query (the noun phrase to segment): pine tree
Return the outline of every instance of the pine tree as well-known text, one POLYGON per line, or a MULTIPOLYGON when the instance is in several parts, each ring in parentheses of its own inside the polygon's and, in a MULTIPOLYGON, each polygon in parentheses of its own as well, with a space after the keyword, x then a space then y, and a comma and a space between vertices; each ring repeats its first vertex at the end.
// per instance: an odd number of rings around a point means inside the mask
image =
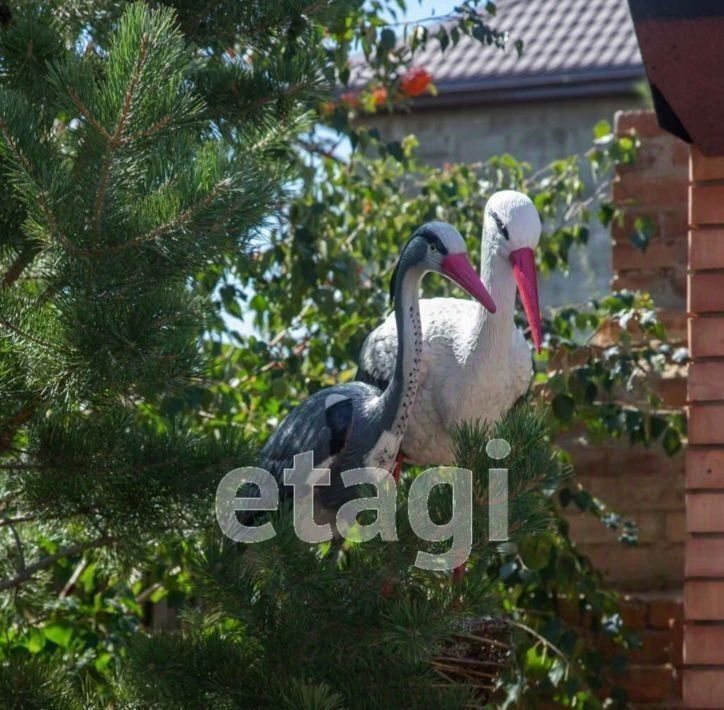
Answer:
MULTIPOLYGON (((212 125, 192 80, 195 61, 169 10, 150 11, 141 4, 126 11, 101 65, 97 53, 78 54, 42 44, 45 28, 38 16, 16 17, 6 31, 4 67, 10 67, 9 46, 31 46, 49 62, 46 73, 33 75, 29 92, 12 85, 20 77, 8 71, 0 99, 0 127, 5 196, 7 270, 0 298, 2 337, 2 449, 6 456, 4 514, 30 510, 42 525, 63 537, 72 521, 76 531, 64 541, 75 546, 115 545, 120 539, 142 542, 149 532, 175 527, 174 508, 207 487, 210 473, 236 459, 239 441, 204 442, 173 425, 161 431, 143 415, 145 409, 185 380, 202 372, 198 343, 205 319, 201 300, 190 283, 206 263, 220 264, 243 248, 279 194, 283 167, 266 159, 265 150, 237 153, 211 134, 212 125)), ((19 556, 7 562, 4 589, 21 582, 35 568, 42 569, 46 558, 24 559, 19 556)), ((274 126, 252 131, 244 140, 257 142, 273 136, 274 126)))
POLYGON ((208 300, 218 274, 240 258, 286 192, 290 138, 307 125, 310 95, 317 100, 327 88, 321 51, 303 51, 311 38, 300 19, 305 3, 219 3, 216 14, 203 19, 195 2, 151 9, 143 4, 87 2, 2 5, 0 16, 0 425, 0 607, 6 639, 31 633, 34 620, 57 612, 57 569, 91 551, 106 569, 133 568, 167 535, 183 538, 208 525, 215 484, 224 472, 250 458, 249 446, 235 434, 205 439, 188 421, 155 416, 156 407, 183 385, 200 381, 205 369, 201 339, 213 316, 208 300), (251 38, 258 64, 233 62, 222 29, 251 38))

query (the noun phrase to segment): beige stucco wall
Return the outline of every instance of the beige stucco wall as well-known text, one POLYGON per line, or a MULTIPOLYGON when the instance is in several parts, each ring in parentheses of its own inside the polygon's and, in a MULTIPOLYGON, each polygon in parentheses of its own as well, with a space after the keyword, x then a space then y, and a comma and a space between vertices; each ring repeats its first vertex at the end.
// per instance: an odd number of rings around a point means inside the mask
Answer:
MULTIPOLYGON (((638 107, 642 101, 634 94, 617 96, 513 103, 435 110, 375 117, 374 123, 387 140, 397 139, 413 133, 421 140, 421 157, 432 164, 441 165, 445 162, 478 162, 497 154, 509 153, 539 168, 553 160, 574 154, 583 154, 592 145, 592 127, 603 118, 613 124, 613 115, 617 110, 638 107)), ((576 303, 609 291, 612 274, 610 233, 600 227, 593 230, 588 248, 577 250, 569 276, 555 274, 541 283, 541 296, 544 307, 576 303)))

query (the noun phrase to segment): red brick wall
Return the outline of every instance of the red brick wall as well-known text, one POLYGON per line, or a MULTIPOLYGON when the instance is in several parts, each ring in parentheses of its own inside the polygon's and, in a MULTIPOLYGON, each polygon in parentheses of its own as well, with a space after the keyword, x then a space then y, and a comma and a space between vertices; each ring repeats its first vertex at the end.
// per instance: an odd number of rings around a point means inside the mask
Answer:
MULTIPOLYGON (((586 487, 617 511, 637 521, 640 530, 639 544, 630 548, 619 544, 615 534, 583 514, 569 516, 573 538, 616 589, 631 592, 623 604, 624 621, 639 632, 643 648, 631 654, 629 670, 616 682, 627 690, 633 707, 649 708, 678 707, 681 702, 682 627, 682 594, 686 532, 685 491, 685 455, 670 457, 658 447, 632 447, 626 442, 591 445, 574 435, 563 444, 573 455, 577 476, 586 487)), ((689 147, 660 129, 652 112, 622 112, 616 115, 615 130, 620 135, 636 132, 642 144, 635 164, 618 169, 614 181, 614 200, 623 214, 623 222, 612 227, 614 289, 644 290, 651 293, 666 326, 670 343, 685 345, 687 334, 687 252, 689 147), (636 217, 648 217, 656 228, 645 253, 635 248, 630 239, 636 217)), ((686 405, 686 368, 668 371, 656 386, 666 406, 679 409, 686 405)), ((700 347, 724 349, 724 326, 720 332, 702 334, 700 347)), ((694 371, 690 388, 703 387, 711 394, 709 372, 694 371)), ((716 525, 707 501, 703 500, 700 525, 716 525)), ((724 492, 724 447, 717 472, 724 492)), ((721 377, 715 378, 724 390, 724 357, 721 377)), ((724 613, 724 580, 722 576, 721 606, 724 613)), ((701 428, 711 430, 711 418, 701 428)), ((714 466, 710 460, 701 470, 714 466)), ((701 299, 711 299, 707 290, 701 299)))
MULTIPOLYGON (((658 447, 631 447, 627 442, 590 445, 575 435, 563 444, 572 452, 578 477, 591 492, 599 496, 615 510, 636 520, 640 529, 639 545, 628 548, 618 543, 616 533, 607 530, 589 516, 573 515, 570 519, 574 538, 608 579, 622 590, 651 592, 656 590, 681 591, 684 567, 685 514, 684 491, 684 455, 670 457, 658 447)), ((646 290, 652 294, 667 328, 669 341, 686 344, 686 287, 688 146, 661 130, 652 112, 636 111, 616 114, 615 129, 619 135, 637 132, 641 145, 636 164, 618 169, 614 182, 614 200, 625 216, 622 224, 615 223, 612 230, 613 243, 614 289, 646 290), (635 219, 640 216, 649 217, 656 229, 645 252, 635 249, 630 239, 635 219)), ((667 406, 680 409, 686 402, 685 372, 671 371, 656 385, 667 406)))
POLYGON ((688 312, 690 354, 692 359, 688 389, 689 421, 689 444, 686 468, 687 529, 684 601, 684 702, 687 707, 724 708, 724 158, 706 158, 694 147, 691 151, 689 233, 689 287, 688 312))
MULTIPOLYGON (((623 622, 638 634, 641 647, 628 653, 628 664, 625 671, 610 678, 611 683, 626 690, 633 706, 648 709, 667 707, 676 707, 681 696, 679 674, 677 670, 681 664, 681 624, 683 612, 681 602, 675 595, 667 596, 658 595, 652 598, 627 596, 622 600, 621 611, 623 622)), ((586 630, 591 629, 590 620, 573 604, 560 606, 560 614, 565 621, 576 626, 586 634, 586 630)), ((620 648, 598 632, 592 632, 589 637, 592 643, 605 657, 610 658, 621 653, 620 648)))
POLYGON ((640 289, 650 292, 668 328, 669 338, 684 341, 686 337, 687 254, 688 178, 689 146, 660 129, 652 112, 647 111, 618 112, 615 122, 616 134, 623 135, 634 132, 638 135, 641 145, 635 164, 618 168, 614 185, 614 200, 625 216, 623 224, 615 223, 612 230, 613 248, 614 288, 640 289), (649 217, 657 229, 644 253, 631 244, 630 235, 633 231, 633 222, 638 217, 649 217))
MULTIPOLYGON (((656 300, 673 341, 683 336, 683 316, 688 320, 688 343, 692 360, 686 390, 689 418, 689 442, 684 479, 680 460, 656 459, 656 452, 589 452, 591 487, 614 506, 642 521, 642 544, 627 555, 606 548, 601 541, 589 540, 594 557, 619 587, 672 588, 668 631, 648 622, 637 621, 653 643, 653 654, 635 659, 629 676, 633 701, 668 704, 675 700, 677 673, 670 684, 667 670, 654 670, 657 644, 664 641, 673 654, 662 668, 674 670, 679 664, 679 628, 676 588, 684 574, 683 679, 683 702, 691 708, 724 708, 724 157, 706 158, 694 147, 691 151, 690 172, 686 173, 688 147, 659 129, 651 112, 619 113, 615 129, 622 134, 634 129, 643 143, 637 164, 618 171, 613 195, 625 214, 624 224, 613 227, 614 288, 648 289, 656 300), (636 215, 650 216, 657 228, 648 250, 642 254, 630 244, 629 235, 636 215), (617 495, 606 477, 620 485, 623 474, 627 483, 617 495), (620 565, 629 554, 633 573, 620 565), (686 491, 686 514, 683 518, 683 483, 686 491), (683 541, 685 545, 685 567, 681 570, 683 541), (689 296, 684 300, 686 282, 689 296), (635 661, 648 661, 643 667, 635 661)), ((681 373, 674 373, 661 383, 661 390, 672 407, 681 404, 681 373)), ((661 600, 647 603, 647 620, 655 607, 663 609, 661 600)))

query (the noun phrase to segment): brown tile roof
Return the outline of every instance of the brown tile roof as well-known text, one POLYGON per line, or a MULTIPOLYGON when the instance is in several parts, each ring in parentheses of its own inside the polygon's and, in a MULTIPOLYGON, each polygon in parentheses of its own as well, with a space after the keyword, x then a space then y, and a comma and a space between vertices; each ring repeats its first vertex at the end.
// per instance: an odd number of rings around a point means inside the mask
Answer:
POLYGON ((644 70, 626 0, 498 0, 498 13, 488 23, 497 29, 510 31, 510 40, 506 50, 481 45, 478 41, 464 36, 454 48, 451 44, 444 53, 436 40, 429 41, 427 48, 416 56, 415 65, 425 67, 432 75, 440 94, 437 101, 429 98, 415 103, 448 103, 464 100, 462 95, 477 95, 478 99, 487 93, 492 98, 527 98, 571 94, 601 93, 630 88, 633 80, 644 78, 644 70), (524 44, 523 55, 519 57, 514 46, 514 39, 522 39, 524 44))

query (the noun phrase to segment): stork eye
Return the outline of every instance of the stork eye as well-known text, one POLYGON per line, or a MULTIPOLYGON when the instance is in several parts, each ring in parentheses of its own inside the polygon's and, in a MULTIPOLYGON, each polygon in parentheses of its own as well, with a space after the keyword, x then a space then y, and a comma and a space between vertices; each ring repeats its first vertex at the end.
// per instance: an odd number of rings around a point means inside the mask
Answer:
POLYGON ((507 227, 499 216, 493 210, 489 210, 490 215, 492 216, 501 235, 507 240, 509 240, 509 235, 507 227))

